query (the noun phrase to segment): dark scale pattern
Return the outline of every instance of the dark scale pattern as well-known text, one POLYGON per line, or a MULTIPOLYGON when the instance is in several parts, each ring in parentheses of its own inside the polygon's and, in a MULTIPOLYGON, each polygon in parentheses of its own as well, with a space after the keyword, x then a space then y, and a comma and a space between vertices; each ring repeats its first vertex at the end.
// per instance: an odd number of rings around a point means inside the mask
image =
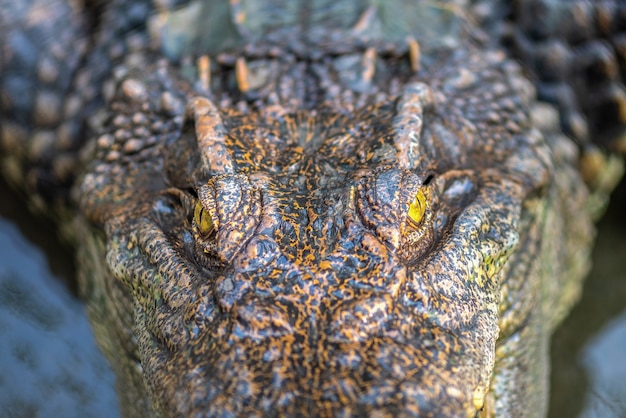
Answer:
MULTIPOLYGON (((508 4, 485 1, 387 2, 349 1, 170 1, 146 2, 85 3, 86 9, 59 1, 50 20, 41 19, 43 0, 1 5, 2 162, 4 171, 26 189, 34 203, 61 202, 75 220, 63 226, 77 242, 80 285, 99 344, 116 370, 121 408, 127 416, 408 416, 445 417, 542 416, 546 408, 547 348, 551 331, 575 301, 588 263, 593 234, 592 217, 610 189, 608 179, 591 195, 577 170, 578 148, 545 116, 556 110, 536 104, 534 88, 512 61, 473 22, 480 22, 500 35, 508 4), (50 40, 55 46, 50 57, 41 46, 50 40), (56 184, 48 189, 29 177, 56 184)), ((620 2, 592 6, 600 20, 578 20, 574 28, 610 29, 621 25, 620 2)), ((534 8, 514 9, 509 16, 521 23, 509 34, 518 47, 535 36, 531 18, 534 8)), ((613 76, 612 66, 595 66, 604 50, 594 48, 586 56, 601 75, 613 76)), ((564 119, 577 115, 556 99, 564 119)), ((531 53, 525 63, 546 62, 531 53)), ((581 5, 574 1, 570 12, 577 16, 581 5)), ((572 71, 587 67, 573 59, 572 71)))

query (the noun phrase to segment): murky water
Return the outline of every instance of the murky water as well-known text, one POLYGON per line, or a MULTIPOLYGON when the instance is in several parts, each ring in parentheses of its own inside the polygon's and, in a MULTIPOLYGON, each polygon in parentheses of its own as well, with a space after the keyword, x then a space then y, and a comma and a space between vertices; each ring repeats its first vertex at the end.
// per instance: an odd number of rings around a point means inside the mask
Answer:
POLYGON ((623 213, 626 206, 626 180, 623 180, 616 192, 614 200, 599 225, 599 234, 594 253, 594 267, 585 284, 582 299, 557 331, 552 342, 552 391, 550 417, 626 418, 626 218, 623 213))
POLYGON ((0 185, 0 288, 0 415, 4 417, 119 417, 114 387, 114 376, 107 363, 97 348, 82 305, 71 292, 73 272, 71 253, 57 242, 52 225, 30 218, 14 195, 7 192, 5 186, 0 185))
MULTIPOLYGON (((16 196, 0 183, 0 301, 0 412, 6 417, 114 417, 118 415, 114 389, 114 377, 104 359, 97 349, 81 304, 73 294, 73 269, 71 252, 58 243, 51 224, 32 219, 16 196)), ((550 417, 612 418, 626 417, 626 219, 620 213, 626 202, 611 208, 600 226, 600 234, 596 250, 594 271, 586 283, 583 298, 555 335, 552 355, 553 367, 550 417)), ((621 195, 626 197, 626 182, 622 183, 621 195)))

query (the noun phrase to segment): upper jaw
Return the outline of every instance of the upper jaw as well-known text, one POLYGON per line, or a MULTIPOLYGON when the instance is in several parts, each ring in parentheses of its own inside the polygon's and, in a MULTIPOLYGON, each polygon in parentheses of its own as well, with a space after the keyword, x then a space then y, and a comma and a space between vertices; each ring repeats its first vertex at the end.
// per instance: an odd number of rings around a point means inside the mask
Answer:
POLYGON ((447 230, 419 261, 407 265, 396 252, 356 219, 346 223, 346 237, 339 237, 323 259, 307 266, 289 258, 265 235, 253 236, 229 264, 213 272, 197 263, 193 253, 195 246, 188 215, 161 202, 125 226, 133 232, 110 235, 108 259, 113 272, 133 290, 135 306, 135 330, 144 372, 156 406, 171 414, 211 415, 215 411, 245 414, 263 410, 296 414, 317 410, 319 415, 358 414, 384 410, 415 415, 437 413, 449 416, 472 416, 484 398, 493 369, 495 344, 498 334, 499 269, 516 242, 515 210, 509 211, 497 224, 492 223, 489 206, 480 201, 500 192, 496 187, 477 188, 474 203, 458 214, 447 230), (375 253, 380 263, 371 264, 369 276, 347 267, 365 259, 375 253), (245 257, 258 252, 261 245, 266 254, 266 265, 250 270, 245 257))

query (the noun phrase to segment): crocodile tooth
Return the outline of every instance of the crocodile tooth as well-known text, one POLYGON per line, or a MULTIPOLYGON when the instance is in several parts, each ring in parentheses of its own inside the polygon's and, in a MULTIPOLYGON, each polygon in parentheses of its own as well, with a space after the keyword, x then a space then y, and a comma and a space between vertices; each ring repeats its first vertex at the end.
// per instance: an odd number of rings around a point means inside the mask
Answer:
POLYGON ((369 46, 363 55, 362 64, 363 69, 362 73, 362 77, 363 81, 367 83, 371 82, 375 73, 376 65, 376 58, 377 54, 375 48, 369 46))
POLYGON ((244 57, 239 57, 236 61, 235 71, 237 84, 240 90, 244 93, 248 91, 250 86, 249 87, 248 76, 249 72, 247 64, 244 57))
POLYGON ((211 63, 209 55, 203 55, 198 58, 197 62, 198 74, 201 87, 205 90, 209 90, 210 86, 211 76, 211 63))
POLYGON ((245 11, 241 6, 241 2, 238 0, 229 0, 230 6, 232 12, 233 20, 236 24, 240 25, 244 23, 246 19, 246 15, 245 11))
POLYGON ((374 6, 370 6, 365 9, 352 29, 353 33, 357 34, 362 33, 369 27, 372 25, 372 22, 376 12, 376 8, 374 6))
POLYGON ((408 37, 407 39, 409 50, 409 58, 410 64, 412 71, 416 72, 420 70, 421 66, 420 61, 421 56, 419 44, 416 39, 412 37, 408 37))

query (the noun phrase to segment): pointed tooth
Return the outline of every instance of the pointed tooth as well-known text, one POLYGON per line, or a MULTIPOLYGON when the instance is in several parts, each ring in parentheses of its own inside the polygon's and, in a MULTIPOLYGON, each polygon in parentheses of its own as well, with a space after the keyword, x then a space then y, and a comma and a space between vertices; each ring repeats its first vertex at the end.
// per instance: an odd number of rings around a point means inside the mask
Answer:
POLYGON ((374 47, 369 47, 365 52, 363 56, 362 62, 362 66, 363 70, 362 73, 362 77, 363 81, 370 83, 373 78, 375 73, 377 53, 374 47))
POLYGON ((368 6, 365 10, 361 15, 356 23, 352 29, 353 33, 361 33, 365 31, 369 27, 372 25, 372 22, 376 12, 376 8, 373 6, 368 6))
POLYGON ((416 39, 410 36, 407 40, 409 49, 409 58, 410 64, 412 71, 416 72, 420 70, 421 66, 420 60, 421 58, 420 46, 416 39))
POLYGON ((236 80, 240 91, 244 93, 248 91, 250 87, 249 85, 248 76, 249 72, 247 64, 243 57, 238 57, 236 63, 235 70, 236 76, 236 80))
POLYGON ((197 63, 199 79, 201 86, 204 90, 209 90, 210 86, 211 78, 211 63, 209 55, 203 55, 198 58, 197 63))
POLYGON ((240 25, 245 21, 246 17, 245 10, 242 8, 240 0, 229 0, 230 6, 232 12, 233 20, 237 25, 240 25))

